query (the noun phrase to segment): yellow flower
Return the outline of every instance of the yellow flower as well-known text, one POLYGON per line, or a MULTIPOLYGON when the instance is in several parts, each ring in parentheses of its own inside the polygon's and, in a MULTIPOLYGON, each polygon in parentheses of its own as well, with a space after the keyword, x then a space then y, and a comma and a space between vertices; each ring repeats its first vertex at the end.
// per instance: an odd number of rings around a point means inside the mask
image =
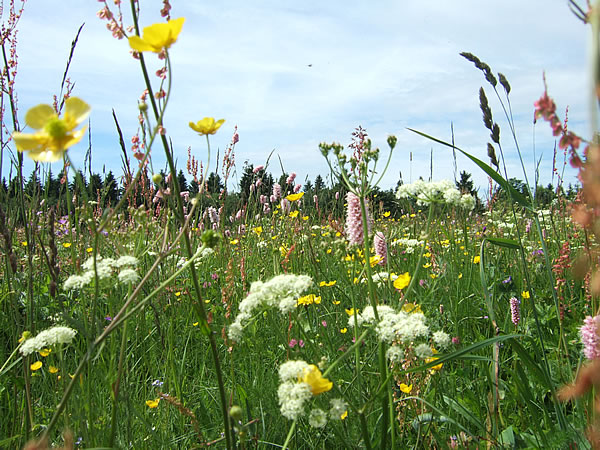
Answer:
MULTIPOLYGON (((431 367, 432 371, 438 371, 442 369, 443 363, 441 363, 431 367)), ((431 358, 426 358, 426 363, 430 363, 435 361, 439 359, 438 357, 429 357, 431 358)))
POLYGON ((129 44, 132 49, 139 52, 150 51, 159 53, 164 49, 168 49, 172 44, 176 42, 178 36, 181 31, 185 18, 180 18, 171 20, 166 23, 157 23, 144 28, 142 37, 138 36, 132 36, 128 38, 129 44))
POLYGON ((253 228, 253 232, 259 236, 260 236, 260 235, 263 231, 263 230, 262 226, 258 226, 253 228))
POLYGON ((333 383, 327 379, 323 377, 319 369, 316 365, 313 364, 308 367, 304 369, 303 374, 299 377, 299 381, 303 382, 309 385, 312 393, 315 396, 328 391, 332 389, 333 383))
POLYGON ((347 418, 348 414, 347 409, 340 417, 341 420, 343 420, 347 418))
POLYGON ((340 333, 345 334, 347 332, 347 328, 345 327, 341 329, 340 328, 340 333))
POLYGON ((195 322, 192 324, 194 327, 198 326, 199 322, 195 322))
POLYGON ((375 255, 370 257, 370 266, 373 267, 379 263, 382 259, 383 258, 379 255, 375 255))
POLYGON ((529 291, 523 291, 521 295, 523 299, 528 299, 530 298, 530 294, 529 291))
POLYGON ((299 211, 295 210, 297 211, 294 211, 289 213, 289 217, 294 218, 298 217, 299 211))
POLYGON ((309 218, 309 216, 302 216, 302 220, 305 221, 307 221, 309 218))
POLYGON ((310 305, 314 303, 316 304, 320 304, 321 302, 321 297, 319 296, 317 297, 313 294, 308 294, 308 295, 300 297, 297 301, 297 305, 310 305))
POLYGON ((24 330, 21 336, 18 341, 20 343, 24 342, 27 339, 31 337, 31 332, 26 330, 25 332, 24 330))
POLYGON ((195 131, 201 135, 214 135, 225 121, 225 119, 221 119, 217 121, 211 117, 206 117, 201 120, 195 123, 189 121, 189 126, 195 131))
POLYGON ((387 217, 386 218, 390 216, 391 214, 391 212, 389 211, 387 211, 383 213, 383 217, 387 217))
POLYGON ((401 383, 399 387, 402 392, 408 394, 412 391, 412 384, 408 385, 404 384, 406 383, 401 383))
POLYGON ((331 302, 335 305, 337 305, 341 303, 339 300, 334 300, 331 302))
POLYGON ((148 407, 152 409, 157 407, 160 401, 160 398, 157 398, 153 400, 148 400, 145 402, 148 407))
POLYGON ((31 128, 38 131, 32 134, 15 131, 12 136, 18 151, 22 152, 29 151, 28 156, 35 161, 46 162, 53 162, 61 159, 66 149, 79 142, 85 134, 86 126, 75 132, 71 132, 86 119, 90 111, 89 105, 77 97, 70 97, 65 102, 65 114, 61 120, 50 105, 41 104, 29 109, 25 116, 25 122, 31 128))
POLYGON ((93 252, 93 248, 92 247, 88 247, 86 250, 87 253, 89 253, 93 252))
POLYGON ((359 313, 359 309, 349 308, 351 309, 345 309, 346 312, 348 316, 354 316, 355 312, 357 314, 359 313))
POLYGON ((409 273, 405 271, 405 273, 400 275, 394 280, 393 285, 395 289, 401 290, 407 287, 410 283, 411 277, 409 273))
POLYGON ((48 369, 51 374, 54 374, 58 372, 60 370, 56 367, 51 365, 50 367, 49 365, 49 369, 48 369))
POLYGON ((234 239, 230 241, 230 244, 233 245, 237 245, 239 241, 238 239, 234 239))
POLYGON ((42 357, 46 357, 51 353, 51 349, 50 348, 47 348, 40 350, 39 353, 42 357))
POLYGON ((27 247, 28 244, 27 241, 22 241, 21 244, 22 246, 27 247))
POLYGON ((422 314, 423 313, 421 308, 419 304, 414 303, 410 303, 406 302, 408 303, 404 303, 401 310, 407 313, 418 313, 422 314))
POLYGON ((62 244, 64 248, 70 248, 72 244, 69 242, 65 243, 62 244))
POLYGON ((298 200, 302 198, 304 194, 304 192, 299 192, 301 193, 291 194, 287 195, 286 198, 288 201, 293 202, 298 200))
POLYGON ((42 361, 37 361, 29 366, 32 371, 35 371, 41 368, 43 365, 42 361))
POLYGON ((336 280, 332 280, 334 281, 324 282, 326 281, 321 281, 319 284, 320 287, 330 287, 335 285, 336 284, 336 280))
POLYGON ((479 264, 480 262, 480 256, 474 256, 472 260, 473 264, 479 264))

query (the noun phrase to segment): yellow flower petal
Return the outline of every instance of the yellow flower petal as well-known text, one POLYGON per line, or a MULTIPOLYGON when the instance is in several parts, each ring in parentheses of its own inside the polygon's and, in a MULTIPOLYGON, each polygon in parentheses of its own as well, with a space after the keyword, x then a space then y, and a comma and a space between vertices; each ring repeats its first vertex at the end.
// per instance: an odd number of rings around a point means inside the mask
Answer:
POLYGON ((411 277, 409 273, 405 271, 405 273, 400 275, 394 280, 393 285, 395 289, 401 290, 407 287, 410 283, 411 277))
POLYGON ((60 370, 54 366, 49 366, 49 368, 48 369, 51 374, 54 374, 58 372, 60 370))
POLYGON ((87 119, 91 110, 90 106, 82 100, 76 97, 69 97, 65 102, 65 120, 70 128, 74 128, 80 124, 87 119))
POLYGON ((288 201, 293 202, 298 200, 302 198, 304 194, 304 192, 299 192, 301 193, 291 194, 287 195, 286 198, 288 201))
POLYGON ((42 361, 37 361, 30 365, 30 369, 33 371, 35 371, 41 368, 43 365, 42 361))
POLYGON ((25 117, 25 121, 28 126, 35 130, 41 129, 47 124, 50 119, 58 117, 56 113, 53 108, 49 105, 45 104, 40 104, 28 110, 25 117))
POLYGON ((225 121, 225 119, 221 119, 217 121, 211 117, 206 117, 201 120, 195 123, 193 122, 189 122, 189 126, 193 130, 197 132, 201 135, 214 135, 225 121))
POLYGON ((148 400, 145 402, 148 407, 152 409, 157 407, 160 401, 160 398, 157 398, 153 400, 148 400))
POLYGON ((412 390, 412 384, 408 385, 404 384, 406 383, 401 383, 399 386, 400 390, 404 393, 409 394, 412 390))
POLYGON ((46 357, 51 353, 51 349, 50 348, 46 348, 39 351, 39 353, 42 357, 46 357))
POLYGON ((132 49, 140 52, 149 51, 160 53, 163 49, 167 49, 176 41, 178 36, 181 31, 185 18, 169 20, 167 23, 159 23, 148 26, 143 29, 142 37, 136 36, 132 36, 128 38, 129 44, 132 49))
POLYGON ((333 387, 333 383, 327 379, 323 377, 318 367, 314 364, 304 369, 303 373, 299 381, 303 382, 309 385, 311 389, 311 391, 315 396, 328 391, 333 387))

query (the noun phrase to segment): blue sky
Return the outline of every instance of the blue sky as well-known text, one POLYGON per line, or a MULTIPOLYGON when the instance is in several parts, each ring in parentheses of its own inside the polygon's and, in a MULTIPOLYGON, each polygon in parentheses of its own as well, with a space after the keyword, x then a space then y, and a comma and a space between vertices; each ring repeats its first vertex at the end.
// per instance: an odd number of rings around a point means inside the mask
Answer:
MULTIPOLYGON (((480 72, 458 54, 467 50, 507 77, 512 87, 510 97, 520 147, 531 179, 538 159, 541 182, 550 182, 554 140, 546 123, 533 124, 533 102, 543 94, 545 73, 550 95, 556 100, 560 118, 569 107, 569 128, 585 137, 590 136, 587 56, 590 31, 569 10, 567 0, 521 0, 405 1, 245 1, 197 2, 172 0, 172 18, 186 17, 182 33, 171 51, 174 85, 164 124, 174 146, 179 168, 185 169, 188 146, 197 159, 206 160, 206 144, 186 124, 210 115, 227 121, 211 141, 214 157, 218 148, 223 152, 237 124, 240 139, 235 152, 238 178, 246 160, 256 165, 263 164, 274 149, 268 169, 276 176, 281 175, 280 158, 286 172, 297 172, 299 182, 329 173, 317 144, 336 141, 348 146, 355 126, 365 127, 375 145, 387 152, 386 138, 390 133, 398 136, 398 144, 382 188, 394 187, 401 173, 405 182, 430 175, 430 158, 433 151, 433 179, 454 178, 452 151, 405 130, 408 126, 448 141, 453 123, 455 144, 485 161, 489 132, 483 127, 478 96, 480 86, 485 87, 495 119, 499 123, 510 177, 523 178, 514 143, 497 99, 480 72)), ((30 0, 20 21, 18 39, 19 69, 16 83, 21 124, 28 108, 39 103, 50 103, 59 90, 70 45, 80 25, 85 22, 69 72, 70 79, 76 83, 74 93, 91 105, 93 171, 111 170, 121 175, 121 154, 111 112, 115 109, 127 143, 137 130, 137 100, 144 87, 139 63, 130 57, 127 41, 114 39, 96 14, 102 4, 95 1, 67 0, 56 2, 30 0)), ((160 21, 161 1, 141 1, 141 26, 160 21)), ((479 186, 487 186, 487 179, 467 158, 458 156, 458 170, 468 170, 479 186)), ((81 165, 88 144, 82 142, 69 151, 76 164, 81 165)), ((156 146, 153 159, 155 169, 164 168, 164 158, 156 146)), ((575 172, 567 169, 565 182, 575 182, 575 172)), ((131 24, 128 6, 124 2, 125 24, 131 24)), ((61 162, 52 165, 55 175, 61 168, 61 162)), ((146 57, 157 68, 155 55, 146 57)))

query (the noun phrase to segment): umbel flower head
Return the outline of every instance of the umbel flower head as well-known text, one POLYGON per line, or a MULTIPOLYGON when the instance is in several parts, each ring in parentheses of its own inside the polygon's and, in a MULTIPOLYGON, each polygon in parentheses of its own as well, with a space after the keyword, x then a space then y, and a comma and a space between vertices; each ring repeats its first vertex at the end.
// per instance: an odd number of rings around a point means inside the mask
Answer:
POLYGON ((35 161, 44 162, 53 162, 61 159, 66 150, 80 141, 85 133, 86 127, 74 132, 72 131, 86 119, 90 111, 89 105, 77 97, 71 97, 65 100, 65 113, 63 118, 59 118, 56 112, 50 105, 40 104, 28 110, 25 117, 26 124, 37 132, 33 133, 24 133, 15 131, 12 136, 18 151, 22 152, 29 151, 28 156, 35 161))
POLYGON ((225 121, 225 119, 221 119, 217 121, 211 117, 206 117, 201 120, 195 123, 193 122, 189 122, 190 128, 197 132, 201 135, 214 135, 225 121))
POLYGON ((157 53, 169 48, 172 44, 176 42, 178 36, 181 31, 185 18, 180 18, 171 20, 166 23, 158 23, 144 28, 142 37, 138 36, 132 36, 128 38, 129 44, 132 49, 139 52, 150 51, 157 53))

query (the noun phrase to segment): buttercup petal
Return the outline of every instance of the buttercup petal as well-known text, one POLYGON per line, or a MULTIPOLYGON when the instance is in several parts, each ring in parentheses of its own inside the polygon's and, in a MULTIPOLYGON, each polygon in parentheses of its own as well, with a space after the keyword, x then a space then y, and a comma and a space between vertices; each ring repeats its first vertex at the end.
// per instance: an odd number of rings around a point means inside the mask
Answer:
POLYGON ((42 162, 55 162, 61 159, 64 153, 64 150, 45 150, 33 150, 29 151, 28 156, 35 161, 42 162))
POLYGON ((89 114, 91 109, 89 105, 85 102, 77 97, 71 97, 66 100, 65 105, 65 119, 71 129, 78 125, 82 122, 87 118, 89 114))
POLYGON ((42 147, 46 141, 41 135, 37 134, 31 134, 18 132, 14 132, 12 136, 18 151, 34 150, 42 147))
POLYGON ((53 108, 49 105, 45 104, 40 104, 30 109, 29 109, 25 116, 25 121, 28 126, 36 130, 41 129, 45 126, 48 121, 54 117, 57 117, 57 115, 53 108))
POLYGON ((150 51, 155 51, 153 46, 149 45, 148 43, 138 36, 132 36, 128 38, 129 44, 132 49, 139 52, 150 51))

